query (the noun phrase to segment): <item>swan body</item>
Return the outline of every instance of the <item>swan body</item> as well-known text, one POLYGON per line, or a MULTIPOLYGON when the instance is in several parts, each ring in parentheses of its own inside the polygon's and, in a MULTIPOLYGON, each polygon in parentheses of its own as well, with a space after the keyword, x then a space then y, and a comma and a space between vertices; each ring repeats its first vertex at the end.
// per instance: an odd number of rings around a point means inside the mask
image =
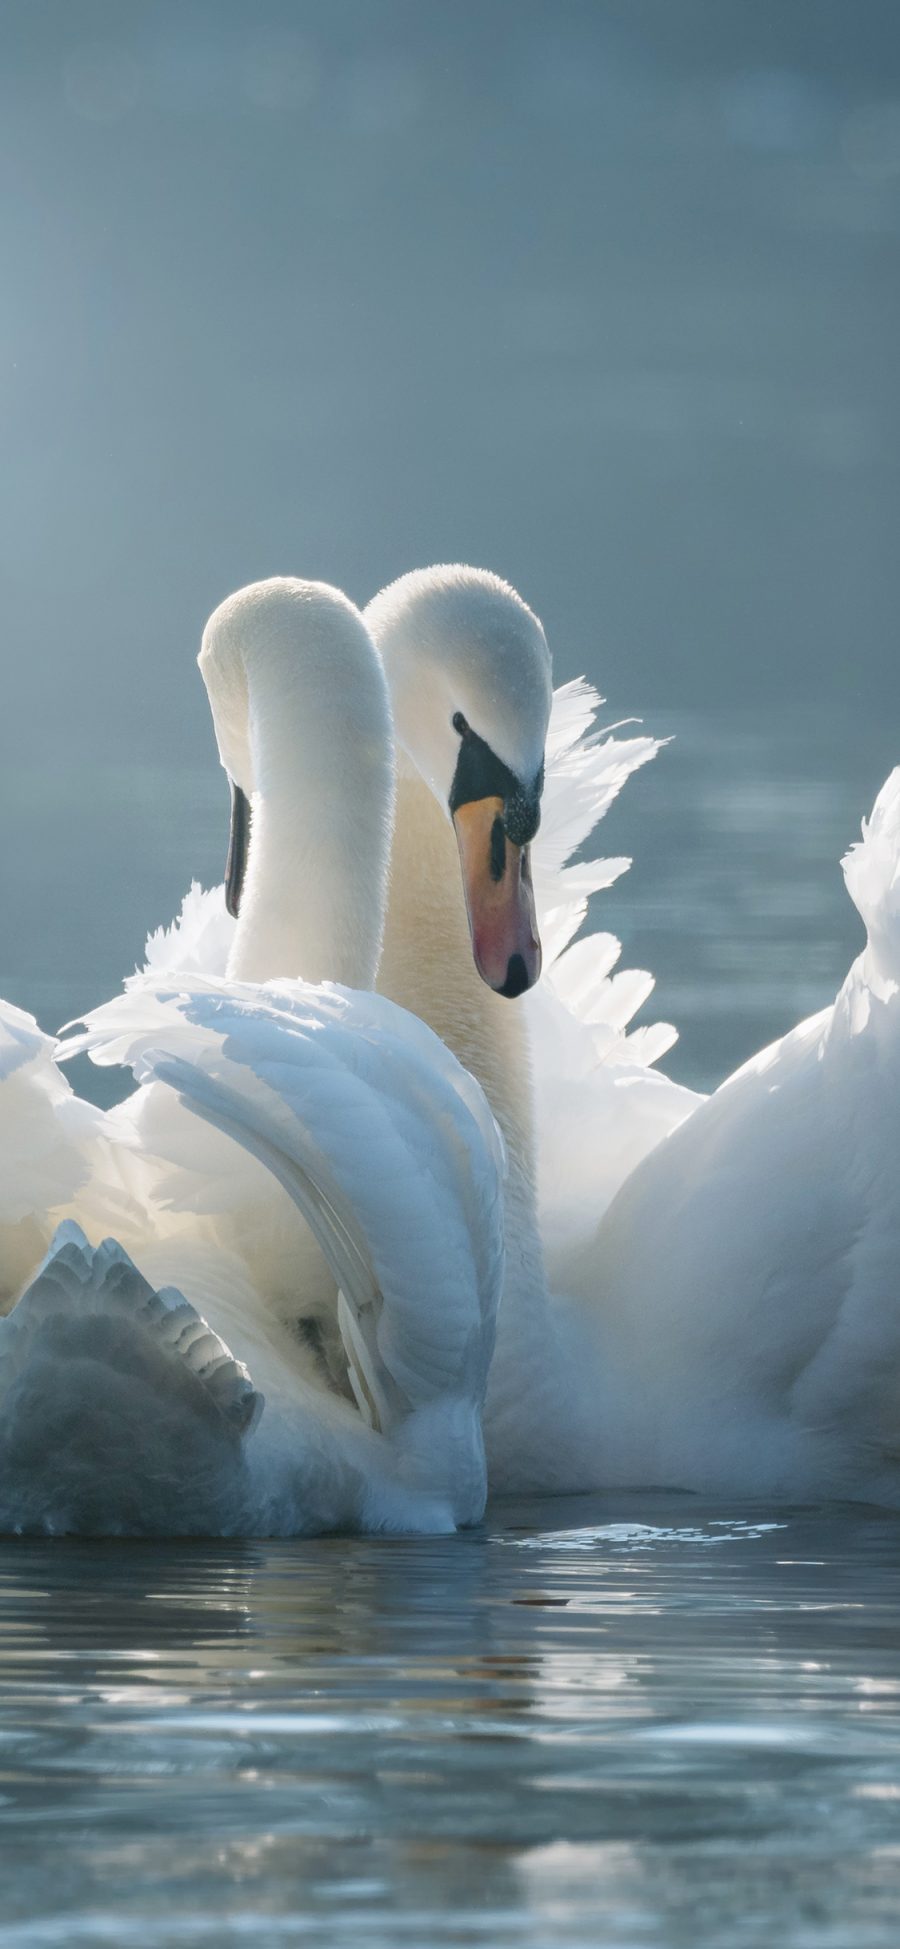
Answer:
MULTIPOLYGON (((892 774, 844 871, 869 937, 834 1006, 746 1065, 708 1100, 679 1089, 651 1067, 668 1042, 665 1028, 623 1032, 650 985, 642 976, 613 974, 618 944, 601 935, 573 942, 589 892, 604 880, 564 862, 603 809, 603 770, 612 784, 616 758, 582 729, 569 737, 578 697, 559 700, 570 721, 554 753, 533 617, 499 579, 465 568, 420 571, 385 590, 366 611, 389 677, 402 753, 390 897, 379 986, 431 1022, 482 1083, 510 1149, 506 1285, 485 1418, 492 1484, 508 1489, 572 1489, 619 1483, 786 1496, 849 1495, 900 1505, 900 919, 900 773, 892 774), (428 708, 446 715, 456 676, 466 718, 487 746, 502 749, 506 723, 527 714, 548 732, 547 807, 562 829, 539 909, 550 949, 542 987, 511 1005, 474 980, 464 904, 452 882, 453 842, 445 786, 419 728, 428 708), (421 880, 445 890, 446 907, 419 927, 421 880), (549 786, 569 775, 556 806, 549 786)), ((535 888, 539 885, 540 835, 534 840, 535 888)))
POLYGON ((621 1189, 573 1272, 572 1283, 596 1324, 596 1431, 590 1473, 608 1482, 658 1482, 763 1496, 853 1497, 900 1506, 900 768, 886 781, 859 842, 843 861, 847 886, 867 927, 867 943, 833 1004, 744 1065, 646 1158, 621 1189))
MULTIPOLYGON (((202 655, 223 757, 244 805, 234 882, 241 900, 229 951, 231 978, 145 973, 59 1050, 132 1065, 139 1090, 108 1114, 73 1096, 51 1043, 21 1011, 0 1009, 0 1128, 17 1164, 0 1193, 0 1250, 8 1310, 0 1325, 0 1521, 5 1527, 153 1533, 293 1533, 333 1527, 443 1529, 478 1518, 486 1495, 481 1413, 503 1265, 500 1141, 479 1090, 427 1028, 381 998, 320 982, 319 969, 364 980, 379 956, 391 804, 390 718, 383 677, 362 620, 343 597, 320 586, 277 581, 232 597, 208 626, 202 655), (262 987, 233 973, 252 967, 259 936, 298 978, 262 987), (292 751, 307 746, 306 774, 285 784, 278 756, 289 725, 292 751), (318 793, 341 776, 346 809, 326 820, 318 793), (315 1304, 323 1305, 330 1336, 316 1331, 315 1304), (310 853, 310 833, 321 827, 322 850, 310 853)), ((204 908, 207 942, 228 937, 221 910, 204 908)))

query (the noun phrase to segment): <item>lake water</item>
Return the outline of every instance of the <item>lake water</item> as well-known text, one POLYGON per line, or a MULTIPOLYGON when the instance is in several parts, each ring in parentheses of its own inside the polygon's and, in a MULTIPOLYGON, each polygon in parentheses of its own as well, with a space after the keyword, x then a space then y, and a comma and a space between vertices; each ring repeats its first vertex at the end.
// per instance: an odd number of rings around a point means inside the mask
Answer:
POLYGON ((684 1496, 618 1496, 499 1507, 479 1531, 441 1542, 338 1539, 288 1544, 142 1546, 8 1541, 0 1558, 5 1949, 42 1945, 283 1944, 568 1949, 568 1945, 786 1949, 894 1949, 900 1876, 900 1519, 868 1511, 726 1509, 684 1496))
MULTIPOLYGON (((894 1949, 900 1894, 900 1518, 861 1508, 783 1510, 651 1493, 496 1506, 480 1530, 448 1540, 149 1545, 0 1541, 0 1847, 4 1851, 2 1945, 320 1944, 435 1949, 437 1945, 689 1949, 894 1949)), ((634 852, 635 868, 599 905, 596 922, 622 933, 626 959, 658 971, 657 1010, 683 1027, 671 1071, 702 1086, 832 996, 862 938, 836 866, 897 752, 890 726, 814 722, 784 726, 719 720, 651 722, 677 740, 625 794, 603 831, 605 850, 634 852)), ((5 859, 7 919, 0 990, 55 1025, 113 988, 139 955, 146 925, 168 919, 192 870, 208 881, 221 869, 227 808, 216 772, 110 769, 83 782, 74 761, 8 774, 23 840, 5 859)))

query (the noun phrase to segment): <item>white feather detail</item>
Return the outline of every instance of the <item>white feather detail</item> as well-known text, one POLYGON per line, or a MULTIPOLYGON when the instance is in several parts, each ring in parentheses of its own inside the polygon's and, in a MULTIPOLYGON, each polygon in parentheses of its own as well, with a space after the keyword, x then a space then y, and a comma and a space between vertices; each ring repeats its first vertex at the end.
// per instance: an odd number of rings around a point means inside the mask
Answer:
POLYGON ((900 1504, 900 768, 889 777, 843 866, 849 891, 866 924, 868 938, 833 1004, 743 1065, 638 1166, 617 1195, 571 1280, 590 1308, 599 1384, 591 1474, 607 1482, 655 1481, 705 1491, 807 1500, 836 1495, 900 1504))
POLYGON ((179 913, 167 927, 159 927, 149 935, 145 944, 145 961, 143 969, 126 983, 126 987, 143 978, 179 974, 224 974, 235 933, 236 923, 226 910, 224 883, 205 890, 194 880, 184 897, 179 913))
POLYGON ((127 1061, 141 1084, 168 1084, 188 1107, 263 1162, 309 1221, 360 1331, 348 1349, 351 1365, 359 1362, 360 1338, 373 1364, 368 1391, 389 1409, 388 1426, 395 1427, 404 1415, 449 1393, 483 1400, 503 1268, 501 1175, 503 1166, 500 1138, 479 1088, 429 1029, 381 997, 299 983, 242 984, 198 979, 161 989, 139 984, 89 1016, 86 1030, 63 1045, 67 1055, 86 1049, 100 1063, 127 1061))
POLYGON ((533 848, 533 871, 545 967, 540 986, 524 1001, 529 1017, 537 1116, 540 1221, 551 1287, 564 1292, 578 1254, 591 1240, 599 1218, 631 1170, 696 1107, 699 1097, 652 1070, 678 1039, 675 1027, 661 1022, 630 1030, 632 1019, 653 992, 654 978, 646 971, 617 969, 621 945, 609 932, 580 933, 591 895, 610 886, 631 863, 623 858, 573 860, 630 776, 657 755, 664 742, 645 735, 620 738, 595 728, 603 699, 583 678, 555 690, 548 737, 542 823, 533 848))

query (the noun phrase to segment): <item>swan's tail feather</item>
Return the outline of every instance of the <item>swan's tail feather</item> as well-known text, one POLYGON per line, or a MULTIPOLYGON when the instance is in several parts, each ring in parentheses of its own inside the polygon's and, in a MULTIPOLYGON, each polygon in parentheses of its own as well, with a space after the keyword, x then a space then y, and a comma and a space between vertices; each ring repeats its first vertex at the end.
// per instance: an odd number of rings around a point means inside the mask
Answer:
POLYGON ((93 1248, 75 1223, 61 1224, 44 1261, 14 1310, 0 1325, 0 1526, 19 1530, 89 1534, 192 1533, 233 1526, 244 1444, 264 1405, 246 1370, 177 1290, 154 1291, 121 1246, 110 1238, 93 1248))
POLYGON ((900 987, 900 765, 893 770, 878 795, 870 819, 862 824, 862 839, 852 846, 842 862, 847 889, 865 924, 869 941, 862 960, 861 974, 878 998, 886 1001, 900 987))

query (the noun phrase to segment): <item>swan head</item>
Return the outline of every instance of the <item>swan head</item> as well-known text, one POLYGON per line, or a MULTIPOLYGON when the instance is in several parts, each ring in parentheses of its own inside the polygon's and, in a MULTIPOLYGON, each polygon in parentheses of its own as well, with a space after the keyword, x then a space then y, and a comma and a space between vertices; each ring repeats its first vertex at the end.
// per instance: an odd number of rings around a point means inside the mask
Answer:
POLYGON ((372 986, 382 935, 393 808, 394 749, 389 697, 383 667, 361 614, 342 592, 325 584, 279 576, 241 588, 219 605, 206 624, 198 662, 208 694, 221 762, 230 781, 232 800, 231 832, 226 873, 226 902, 239 923, 233 972, 254 980, 301 973, 309 980, 334 979, 362 987, 372 986))
POLYGON ((456 564, 411 572, 382 591, 368 606, 365 617, 383 659, 392 699, 397 742, 452 822, 456 833, 474 958, 481 977, 498 993, 512 999, 532 986, 540 975, 541 959, 528 849, 539 825, 546 736, 552 698, 551 657, 540 622, 514 589, 490 572, 456 564))

